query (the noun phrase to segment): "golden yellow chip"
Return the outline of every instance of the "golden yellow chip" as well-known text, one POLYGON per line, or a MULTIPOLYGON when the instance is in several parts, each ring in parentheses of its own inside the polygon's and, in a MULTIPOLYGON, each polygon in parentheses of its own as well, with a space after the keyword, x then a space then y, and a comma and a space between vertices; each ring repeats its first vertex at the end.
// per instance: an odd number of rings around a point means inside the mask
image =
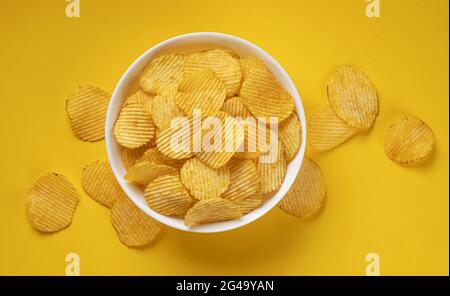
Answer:
POLYGON ((222 50, 229 54, 231 56, 236 59, 239 59, 240 58, 238 54, 232 50, 228 48, 222 48, 222 50))
POLYGON ((318 151, 325 151, 336 147, 350 138, 358 131, 340 119, 329 106, 328 108, 315 112, 311 117, 309 125, 309 139, 311 148, 318 151))
POLYGON ((122 153, 122 157, 124 164, 125 168, 127 169, 134 165, 139 159, 141 159, 148 148, 147 146, 142 146, 142 147, 135 149, 133 149, 123 148, 122 153))
POLYGON ((242 213, 237 205, 230 201, 225 199, 219 198, 210 198, 212 199, 207 199, 196 202, 188 211, 185 217, 185 225, 189 226, 193 226, 199 224, 210 223, 222 221, 239 219, 242 215, 242 213))
POLYGON ((104 206, 111 208, 119 197, 125 195, 121 188, 114 175, 108 162, 104 161, 94 161, 83 169, 81 177, 81 183, 84 190, 90 197, 104 206))
POLYGON ((284 121, 283 121, 279 127, 279 138, 283 146, 285 156, 288 163, 293 159, 294 159, 299 150, 301 143, 301 138, 302 134, 301 125, 300 121, 296 112, 294 112, 284 121))
POLYGON ((218 111, 210 116, 204 117, 202 125, 202 151, 197 154, 196 157, 205 164, 213 168, 219 168, 228 163, 237 150, 242 144, 244 140, 244 127, 233 117, 222 111, 218 111))
POLYGON ((245 80, 248 76, 250 72, 256 69, 259 70, 267 71, 266 65, 265 64, 262 60, 255 56, 245 56, 247 57, 243 57, 239 60, 241 67, 243 80, 245 80))
POLYGON ((252 211, 261 206, 262 202, 262 196, 260 192, 257 192, 256 194, 247 198, 243 200, 234 202, 239 208, 240 210, 244 215, 252 211))
POLYGON ((185 115, 192 115, 194 109, 198 109, 205 113, 211 113, 219 110, 223 104, 226 97, 226 90, 225 85, 212 70, 207 69, 203 70, 199 70, 184 76, 179 85, 179 91, 175 99, 178 106, 185 115))
POLYGON ((181 169, 180 174, 181 180, 193 197, 200 200, 220 197, 221 193, 225 192, 230 184, 230 172, 228 166, 224 166, 218 169, 211 168, 206 165, 196 158, 188 159, 181 169))
POLYGON ((234 157, 238 158, 249 159, 253 159, 258 157, 262 152, 267 152, 265 148, 259 145, 259 136, 263 134, 267 135, 267 126, 259 124, 256 122, 248 121, 242 122, 244 129, 244 139, 242 147, 235 153, 234 157))
POLYGON ((131 103, 138 103, 143 105, 145 110, 147 114, 152 115, 152 111, 151 110, 153 98, 152 96, 141 90, 140 90, 126 98, 125 103, 122 105, 127 105, 131 103))
POLYGON ((111 217, 111 221, 118 235, 120 241, 125 245, 131 247, 140 247, 148 245, 155 240, 160 232, 161 228, 160 224, 140 210, 129 198, 119 198, 112 208, 110 213, 111 217))
POLYGON ((244 80, 240 91, 240 95, 244 104, 252 114, 254 117, 277 117, 279 122, 281 122, 287 118, 293 112, 295 104, 292 96, 285 90, 283 88, 271 73, 259 69, 255 69, 249 73, 248 77, 244 80))
POLYGON ((384 151, 387 157, 393 161, 400 164, 412 164, 426 158, 432 151, 435 145, 435 136, 431 128, 424 121, 412 116, 407 116, 390 125, 384 134, 384 151))
POLYGON ((376 90, 372 83, 364 73, 353 67, 349 66, 342 66, 335 71, 331 76, 327 85, 327 92, 329 103, 338 117, 351 126, 355 128, 366 129, 372 126, 378 113, 378 100, 376 90))
POLYGON ((152 147, 145 151, 143 154, 136 162, 137 163, 145 161, 149 161, 150 163, 157 164, 164 164, 164 161, 160 152, 154 147, 152 147))
POLYGON ((184 215, 190 207, 193 201, 187 190, 182 183, 178 175, 167 175, 156 178, 145 188, 145 198, 150 208, 159 213, 164 215, 175 216, 184 216, 184 215))
POLYGON ((229 114, 235 117, 238 117, 244 120, 248 117, 253 117, 243 103, 242 99, 239 97, 233 97, 231 98, 226 100, 223 105, 221 109, 221 111, 227 112, 229 114))
POLYGON ((139 85, 144 91, 149 92, 153 94, 157 94, 162 91, 168 89, 176 89, 183 75, 183 70, 185 57, 181 55, 172 54, 170 55, 163 55, 152 60, 143 71, 140 76, 139 81, 139 85))
POLYGON ((170 127, 172 119, 179 116, 184 116, 183 112, 180 110, 176 104, 175 99, 176 94, 173 95, 167 94, 165 95, 159 95, 154 97, 152 101, 151 107, 153 111, 152 112, 152 117, 155 124, 161 131, 165 129, 170 127))
POLYGON ((78 195, 73 185, 62 175, 54 173, 48 173, 41 177, 34 183, 32 189, 27 193, 26 202, 26 211, 29 222, 37 229, 44 232, 56 232, 66 227, 70 224, 78 202, 78 195))
POLYGON ((256 164, 252 160, 246 159, 234 159, 229 163, 230 175, 230 185, 226 191, 221 195, 222 198, 232 200, 230 201, 237 202, 242 201, 256 195, 261 190, 260 179, 256 164))
MULTIPOLYGON (((156 146, 159 152, 167 158, 178 160, 184 159, 188 159, 194 155, 193 143, 194 131, 193 121, 192 117, 184 118, 177 117, 179 118, 175 118, 170 127, 161 132, 158 136, 156 140, 156 146)), ((197 127, 195 130, 199 130, 201 128, 197 127)))
POLYGON ((155 179, 160 176, 167 175, 178 175, 178 171, 174 168, 167 165, 161 164, 156 164, 149 161, 143 161, 137 163, 131 167, 130 167, 125 176, 126 180, 137 184, 146 186, 155 179))
POLYGON ((241 83, 242 74, 240 65, 237 59, 224 50, 222 49, 212 49, 189 55, 186 60, 184 71, 185 74, 192 74, 200 70, 208 69, 212 70, 225 85, 226 89, 226 95, 229 96, 236 94, 241 83))
POLYGON ((89 85, 84 85, 77 88, 70 93, 67 99, 65 108, 73 131, 78 138, 84 141, 92 142, 102 140, 104 136, 106 115, 110 97, 109 93, 101 89, 101 88, 89 85))
POLYGON ((302 219, 310 218, 316 215, 322 208, 325 202, 326 190, 326 182, 319 166, 312 160, 305 156, 303 160, 301 168, 297 177, 289 191, 280 202, 279 207, 287 213, 302 219))
POLYGON ((150 142, 154 137, 156 128, 150 114, 146 110, 144 105, 136 100, 129 100, 122 108, 114 128, 114 134, 117 141, 121 146, 131 149, 139 148, 150 142))
MULTIPOLYGON (((277 153, 277 157, 275 161, 271 162, 261 162, 260 158, 256 159, 257 169, 260 175, 261 185, 261 194, 264 194, 278 190, 283 182, 287 169, 287 164, 286 159, 280 145, 278 145, 279 148, 277 153)), ((274 159, 272 156, 268 158, 272 160, 274 159)), ((274 152, 270 151, 268 152, 271 154, 274 152)))

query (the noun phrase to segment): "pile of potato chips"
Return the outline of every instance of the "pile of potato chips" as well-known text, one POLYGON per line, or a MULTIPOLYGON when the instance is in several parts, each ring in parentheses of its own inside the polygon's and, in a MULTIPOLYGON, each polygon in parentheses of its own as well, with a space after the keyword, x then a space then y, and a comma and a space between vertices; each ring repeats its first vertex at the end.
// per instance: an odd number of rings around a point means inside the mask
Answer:
MULTIPOLYGON (((270 194, 276 192, 283 182, 289 162, 295 158, 301 145, 301 123, 296 112, 293 98, 267 69, 263 61, 254 56, 240 57, 231 50, 215 48, 187 55, 175 54, 162 55, 151 60, 139 77, 139 89, 125 99, 114 127, 115 140, 122 146, 122 159, 126 171, 125 179, 142 187, 144 196, 150 208, 163 215, 182 218, 187 226, 237 219, 259 207, 270 194), (175 133, 182 137, 198 138, 201 144, 215 142, 218 133, 213 122, 219 123, 224 132, 218 136, 222 150, 197 150, 195 141, 188 141, 185 150, 175 150, 172 142, 175 133), (276 139, 275 145, 256 146, 251 142, 254 138, 267 144, 267 140, 276 139), (243 121, 248 118, 265 118, 264 124, 243 121), (177 123, 184 123, 187 128, 176 128, 177 123), (275 118, 278 124, 274 124, 268 118, 275 118), (200 123, 195 117, 200 110, 200 123)), ((309 141, 312 150, 325 151, 335 148, 359 132, 372 127, 379 112, 378 96, 374 86, 365 74, 351 66, 342 66, 333 72, 327 83, 328 107, 312 114, 309 124, 309 141)), ((131 247, 145 246, 153 242, 163 227, 135 206, 122 190, 107 161, 94 161, 83 168, 80 184, 88 196, 110 210, 111 221, 122 243, 131 247)), ((79 199, 76 189, 64 175, 49 172, 38 179, 27 194, 26 210, 29 221, 37 229, 44 232, 56 232, 70 225, 79 199)), ((83 141, 93 142, 104 139, 106 111, 111 97, 107 91, 93 85, 83 85, 72 91, 66 100, 66 111, 74 134, 83 141)), ((431 154, 435 144, 434 132, 421 119, 408 115, 387 128, 384 139, 385 155, 394 162, 402 165, 418 163, 431 154)), ((324 176, 318 165, 305 155, 298 177, 278 206, 284 211, 303 220, 316 216, 324 206, 327 190, 324 176)))
POLYGON ((151 60, 139 77, 139 90, 125 99, 114 128, 114 134, 118 143, 123 147, 123 161, 127 171, 125 180, 142 186, 149 207, 160 214, 184 218, 186 226, 236 219, 260 206, 267 195, 277 191, 283 182, 288 162, 292 160, 298 152, 301 144, 301 124, 295 109, 294 99, 280 84, 260 59, 254 56, 240 57, 229 49, 214 48, 186 55, 176 54, 162 55, 151 60), (274 139, 274 144, 269 147, 249 149, 251 139, 259 137, 261 124, 265 129, 260 138, 274 139), (174 149, 172 140, 177 133, 190 138, 185 149, 174 149), (203 149, 206 141, 214 142, 219 138, 218 149, 203 149), (270 161, 260 161, 260 157, 272 153, 275 157, 270 161), (196 150, 193 143, 196 135, 202 144, 201 148, 196 150), (176 124, 184 119, 187 127, 184 132, 176 124), (278 125, 276 131, 272 129, 274 119, 278 125), (221 125, 220 134, 213 122, 221 125), (245 119, 253 119, 254 126, 245 119), (197 112, 200 122, 195 120, 197 112))

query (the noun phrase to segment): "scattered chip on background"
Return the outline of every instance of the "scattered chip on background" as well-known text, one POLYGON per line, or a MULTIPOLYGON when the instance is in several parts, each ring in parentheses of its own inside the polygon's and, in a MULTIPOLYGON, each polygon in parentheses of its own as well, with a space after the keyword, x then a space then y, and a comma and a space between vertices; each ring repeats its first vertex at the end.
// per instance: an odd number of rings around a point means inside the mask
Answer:
POLYGON ((185 226, 193 226, 199 224, 210 223, 222 221, 239 219, 242 215, 242 213, 237 205, 230 201, 225 199, 219 198, 211 198, 209 199, 201 200, 195 203, 188 211, 185 217, 185 226))
POLYGON ((256 164, 252 160, 248 159, 232 159, 229 164, 230 174, 230 185, 226 191, 221 195, 222 198, 230 200, 234 202, 242 201, 249 198, 254 196, 261 191, 260 178, 257 168, 256 164))
POLYGON ((302 134, 301 125, 300 121, 296 112, 294 112, 284 121, 283 121, 279 127, 278 135, 284 149, 284 153, 287 161, 290 162, 297 154, 299 150, 301 144, 302 134))
POLYGON ((331 76, 327 84, 327 90, 328 100, 332 108, 338 117, 351 126, 355 128, 364 129, 370 128, 373 124, 378 113, 379 108, 377 94, 375 87, 369 79, 364 73, 353 67, 349 66, 340 66, 331 76))
POLYGON ((98 87, 90 85, 77 86, 78 87, 70 93, 67 99, 65 108, 74 134, 80 139, 84 141, 94 142, 104 139, 106 114, 110 98, 110 94, 104 90, 98 87))
POLYGON ((225 84, 227 96, 232 96, 237 93, 238 90, 241 83, 242 75, 241 68, 238 60, 223 49, 210 49, 189 55, 186 59, 186 61, 184 70, 185 74, 191 74, 204 69, 209 69, 213 71, 221 81, 225 84))
POLYGON ((326 192, 326 183, 321 170, 316 163, 305 155, 301 168, 292 186, 288 192, 280 202, 279 207, 287 213, 302 219, 310 218, 316 215, 322 208, 325 202, 326 192))
POLYGON ((166 175, 157 178, 154 180, 146 187, 144 196, 150 208, 159 213, 165 215, 183 217, 193 202, 193 201, 187 190, 182 183, 178 175, 166 175))
POLYGON ((119 197, 123 197, 125 195, 114 175, 108 162, 98 160, 100 161, 95 161, 83 168, 81 179, 81 183, 84 191, 93 199, 102 205, 111 208, 119 197))
POLYGON ((254 117, 277 117, 279 123, 286 119, 294 110, 295 105, 293 97, 283 88, 271 73, 257 69, 250 72, 247 78, 243 82, 240 92, 240 95, 245 105, 254 117))
POLYGON ((179 85, 178 93, 175 100, 178 106, 185 115, 192 115, 194 109, 198 109, 205 113, 210 113, 220 110, 220 109, 224 102, 226 97, 226 89, 225 85, 212 70, 204 69, 193 72, 184 76, 179 85))
POLYGON ((384 139, 384 149, 386 156, 394 162, 401 164, 412 164, 424 159, 431 153, 435 145, 435 137, 431 128, 424 121, 412 116, 407 116, 390 125, 385 132, 384 139))
POLYGON ((329 106, 328 108, 317 111, 312 114, 309 124, 309 139, 311 148, 318 151, 326 151, 336 147, 350 138, 358 131, 340 119, 329 106))
POLYGON ((265 64, 262 60, 255 56, 244 56, 246 57, 242 57, 239 61, 241 66, 242 72, 242 77, 244 81, 247 77, 248 77, 250 72, 256 69, 256 70, 260 70, 267 71, 266 65, 265 64))
POLYGON ((148 161, 143 161, 137 163, 128 169, 124 178, 129 182, 133 182, 140 185, 147 186, 151 182, 158 177, 165 175, 178 175, 178 171, 174 168, 167 165, 162 164, 158 164, 152 163, 148 161))
POLYGON ((220 197, 221 194, 226 191, 230 183, 230 172, 228 166, 226 166, 216 169, 209 167, 196 158, 188 159, 181 169, 180 174, 181 180, 193 197, 199 200, 215 198, 220 197))
POLYGON ((55 173, 48 173, 39 178, 33 185, 32 189, 27 193, 26 200, 26 211, 29 222, 37 229, 44 232, 56 232, 66 227, 71 223, 79 198, 75 188, 63 175, 55 173))
POLYGON ((139 79, 139 86, 145 91, 153 94, 157 94, 164 90, 171 89, 176 89, 183 75, 183 70, 185 57, 181 55, 172 54, 170 55, 163 55, 152 60, 143 71, 139 79))
POLYGON ((160 232, 161 228, 160 224, 143 212, 127 198, 119 198, 110 211, 111 221, 118 235, 120 241, 125 245, 131 247, 139 247, 148 245, 154 241, 160 232))
POLYGON ((139 148, 150 142, 155 135, 156 128, 150 114, 146 110, 143 104, 134 100, 129 100, 122 108, 114 127, 114 134, 117 141, 121 146, 131 149, 139 148))

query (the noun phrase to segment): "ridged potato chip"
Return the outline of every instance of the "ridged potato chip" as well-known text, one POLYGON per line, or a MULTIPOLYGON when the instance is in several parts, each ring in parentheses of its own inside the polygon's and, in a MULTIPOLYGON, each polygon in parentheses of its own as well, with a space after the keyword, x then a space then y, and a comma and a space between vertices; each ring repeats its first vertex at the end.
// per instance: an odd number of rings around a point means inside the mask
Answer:
POLYGON ((244 127, 233 117, 227 113, 222 111, 218 111, 203 119, 203 127, 211 125, 209 129, 202 129, 202 151, 197 154, 196 157, 205 164, 213 168, 220 168, 227 164, 237 150, 242 144, 244 140, 244 127), (209 147, 205 142, 210 143, 209 147))
POLYGON ((114 134, 117 141, 121 146, 131 149, 138 148, 147 144, 154 138, 156 129, 155 125, 150 115, 146 110, 144 105, 136 100, 129 100, 122 108, 114 127, 114 134))
POLYGON ((137 184, 146 186, 155 179, 160 176, 167 175, 178 175, 178 171, 174 168, 167 165, 151 163, 150 161, 143 161, 137 163, 129 168, 125 176, 126 180, 137 184))
POLYGON ((176 89, 183 75, 184 62, 185 56, 174 54, 163 55, 154 59, 148 64, 139 77, 139 86, 145 91, 153 94, 157 94, 168 89, 176 89))
POLYGON ((355 128, 364 129, 370 128, 373 124, 378 113, 378 100, 376 90, 369 78, 362 72, 351 66, 340 66, 331 76, 327 84, 327 90, 328 100, 336 115, 349 125, 355 128))
POLYGON ((222 198, 232 200, 230 201, 237 202, 242 201, 254 196, 261 191, 260 178, 257 168, 256 164, 252 160, 246 159, 232 159, 229 164, 230 174, 230 185, 226 191, 221 195, 222 198))
POLYGON ((172 167, 178 170, 180 170, 186 160, 184 159, 172 159, 164 155, 160 152, 157 150, 158 149, 154 147, 149 149, 143 154, 141 158, 136 161, 136 162, 149 161, 156 164, 164 164, 172 167))
POLYGON ((154 97, 151 104, 152 112, 152 117, 154 122, 158 129, 163 130, 170 127, 171 121, 174 118, 180 116, 184 116, 183 112, 180 110, 176 104, 175 99, 176 94, 171 95, 159 95, 154 97))
POLYGON ((168 128, 162 131, 158 136, 156 140, 156 146, 159 152, 168 158, 178 160, 191 158, 194 154, 193 144, 194 130, 198 130, 201 128, 197 127, 194 129, 192 116, 184 120, 176 120, 181 118, 175 118, 173 124, 168 128), (178 139, 180 141, 174 141, 178 139), (178 121, 179 125, 176 124, 178 121))
POLYGON ((240 58, 238 54, 232 50, 228 48, 222 48, 222 50, 229 54, 231 56, 236 59, 239 59, 240 58))
MULTIPOLYGON (((278 151, 278 156, 276 161, 267 163, 263 163, 257 160, 257 169, 260 175, 261 185, 261 194, 265 194, 271 192, 273 192, 279 189, 284 180, 285 175, 287 171, 287 164, 286 159, 283 152, 281 148, 279 152, 278 151)), ((280 147, 282 145, 277 145, 280 147)))
POLYGON ((153 97, 152 96, 142 90, 140 90, 135 93, 127 97, 125 101, 124 106, 129 104, 132 103, 138 103, 143 105, 145 110, 147 114, 152 115, 152 110, 151 112, 153 97))
POLYGON ((52 173, 48 173, 39 178, 27 194, 26 199, 26 211, 28 219, 32 226, 43 232, 56 232, 66 227, 71 223, 79 198, 75 188, 63 175, 52 173))
POLYGON ((284 198, 280 201, 279 206, 282 210, 289 214, 293 215, 299 218, 304 219, 310 218, 316 215, 322 208, 325 202, 326 190, 326 182, 319 166, 309 158, 305 156, 301 168, 297 177, 292 186, 284 198))
POLYGON ((204 69, 209 69, 213 71, 220 80, 224 82, 226 89, 226 95, 229 96, 236 94, 241 83, 242 74, 240 65, 237 59, 233 57, 230 53, 222 49, 212 49, 192 54, 187 57, 184 70, 184 74, 191 74, 204 69))
POLYGON ((145 198, 150 208, 159 213, 164 215, 175 216, 184 216, 184 215, 190 207, 193 201, 187 190, 182 183, 178 175, 166 175, 157 178, 148 185, 145 190, 145 198))
POLYGON ((244 81, 248 76, 250 72, 256 69, 260 70, 267 71, 266 65, 265 64, 262 60, 255 56, 247 56, 240 58, 239 62, 240 62, 242 73, 242 77, 244 81))
POLYGON ((68 95, 65 108, 70 122, 71 127, 75 135, 80 139, 84 141, 95 142, 103 139, 104 137, 106 114, 110 98, 110 94, 101 88, 89 85, 82 86, 79 86, 68 95))
POLYGON ((235 153, 234 157, 238 158, 247 159, 254 159, 263 153, 268 151, 264 148, 266 147, 261 147, 259 143, 260 142, 259 138, 263 133, 264 130, 264 134, 267 135, 267 131, 268 129, 266 125, 258 124, 257 122, 247 121, 241 122, 244 127, 244 140, 241 148, 235 153))
POLYGON ((224 166, 218 169, 216 169, 209 167, 196 158, 188 159, 181 169, 180 174, 181 180, 193 197, 199 200, 221 197, 219 196, 226 191, 230 184, 230 172, 228 166, 224 166))
POLYGON ((142 146, 142 147, 134 149, 123 148, 122 153, 122 158, 124 163, 124 167, 127 169, 134 165, 139 159, 141 159, 148 148, 147 146, 142 146))
POLYGON ((184 76, 179 85, 179 91, 175 99, 178 106, 182 112, 187 115, 192 115, 194 109, 198 109, 205 113, 214 112, 219 110, 223 104, 226 97, 226 90, 225 85, 212 70, 204 69, 184 75, 184 76))
POLYGON ((84 191, 93 199, 104 206, 111 208, 119 197, 124 196, 124 193, 121 188, 114 175, 108 162, 106 161, 95 161, 83 168, 81 179, 81 183, 84 191))
POLYGON ((242 215, 242 213, 237 205, 230 201, 225 199, 219 198, 210 198, 212 199, 207 199, 196 202, 188 211, 185 217, 185 222, 184 222, 186 226, 193 226, 199 224, 210 223, 222 221, 239 219, 242 215))
POLYGON ((260 192, 257 192, 256 194, 243 200, 233 202, 239 207, 239 208, 243 215, 247 214, 261 206, 263 200, 260 192))
POLYGON ((301 144, 302 134, 301 125, 300 121, 296 112, 293 112, 286 120, 282 122, 279 128, 279 138, 283 146, 286 159, 289 162, 294 159, 299 150, 301 144))
POLYGON ((111 221, 116 231, 120 241, 125 245, 131 247, 140 247, 148 245, 156 239, 161 230, 161 225, 143 212, 127 198, 119 198, 110 211, 111 221))
POLYGON ((336 147, 350 138, 358 131, 343 121, 336 115, 331 107, 328 108, 318 111, 312 114, 309 125, 309 139, 311 148, 318 151, 326 151, 336 147))
POLYGON ((253 117, 243 103, 242 99, 239 97, 233 97, 228 99, 224 102, 224 103, 221 109, 221 111, 227 112, 229 114, 235 117, 238 117, 244 120, 248 117, 253 117))
POLYGON ((164 159, 163 161, 162 154, 154 147, 152 147, 144 152, 143 155, 135 162, 137 163, 145 161, 149 161, 150 163, 157 164, 164 164, 164 159))
POLYGON ((294 99, 279 83, 272 74, 266 71, 258 69, 255 69, 249 73, 248 77, 244 80, 240 91, 240 95, 244 104, 252 114, 254 117, 277 117, 279 122, 281 122, 287 118, 294 110, 294 99))
POLYGON ((424 121, 412 116, 406 116, 388 127, 384 136, 384 151, 387 157, 397 164, 412 164, 424 159, 431 153, 435 145, 435 136, 431 128, 424 121))

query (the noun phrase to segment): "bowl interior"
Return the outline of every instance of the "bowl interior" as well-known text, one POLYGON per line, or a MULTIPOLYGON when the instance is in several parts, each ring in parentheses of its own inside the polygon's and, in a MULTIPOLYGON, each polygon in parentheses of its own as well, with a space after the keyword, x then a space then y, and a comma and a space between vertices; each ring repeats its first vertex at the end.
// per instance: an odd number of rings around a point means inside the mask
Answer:
POLYGON ((303 106, 299 95, 294 84, 284 69, 266 52, 253 44, 240 38, 220 33, 194 33, 175 37, 159 44, 145 52, 129 67, 118 83, 113 93, 107 113, 105 138, 110 165, 119 183, 125 192, 134 203, 149 216, 171 227, 190 232, 222 232, 243 226, 261 217, 276 205, 287 192, 298 173, 304 156, 306 139, 306 124, 303 106), (116 141, 113 134, 113 128, 124 100, 127 96, 138 90, 137 77, 150 60, 158 55, 170 53, 189 53, 215 47, 224 47, 233 50, 240 56, 253 55, 258 57, 266 63, 268 69, 294 98, 297 112, 302 126, 302 142, 298 153, 294 159, 288 164, 287 173, 280 189, 266 198, 265 202, 258 208, 238 220, 219 222, 189 227, 185 226, 182 219, 162 215, 152 210, 147 204, 143 195, 143 191, 139 186, 125 181, 124 176, 126 172, 122 158, 122 148, 116 141))

